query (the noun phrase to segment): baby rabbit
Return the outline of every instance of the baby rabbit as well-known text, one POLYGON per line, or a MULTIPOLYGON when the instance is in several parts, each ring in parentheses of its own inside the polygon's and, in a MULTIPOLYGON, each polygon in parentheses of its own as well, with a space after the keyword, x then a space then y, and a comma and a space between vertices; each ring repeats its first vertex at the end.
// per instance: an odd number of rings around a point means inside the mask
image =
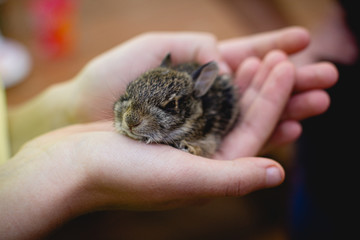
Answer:
POLYGON ((201 66, 196 63, 186 63, 171 67, 171 57, 169 53, 164 59, 159 67, 146 72, 128 85, 125 93, 114 103, 115 127, 116 131, 126 135, 131 138, 149 143, 158 143, 167 144, 193 154, 208 157, 212 156, 218 149, 224 136, 230 131, 237 121, 239 114, 237 90, 232 83, 232 79, 228 76, 218 76, 218 68, 216 62, 210 62, 201 66))

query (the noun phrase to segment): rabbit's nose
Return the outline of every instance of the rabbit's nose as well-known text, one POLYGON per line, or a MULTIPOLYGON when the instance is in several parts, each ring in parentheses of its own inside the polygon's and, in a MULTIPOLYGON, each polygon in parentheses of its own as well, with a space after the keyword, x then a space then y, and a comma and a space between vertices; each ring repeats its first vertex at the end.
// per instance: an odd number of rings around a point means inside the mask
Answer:
POLYGON ((140 125, 141 124, 141 120, 138 116, 128 115, 125 118, 126 125, 127 125, 130 130, 131 130, 136 127, 140 125))
POLYGON ((139 126, 141 122, 140 120, 136 121, 129 121, 131 122, 127 121, 127 124, 130 129, 130 130, 135 127, 139 126))

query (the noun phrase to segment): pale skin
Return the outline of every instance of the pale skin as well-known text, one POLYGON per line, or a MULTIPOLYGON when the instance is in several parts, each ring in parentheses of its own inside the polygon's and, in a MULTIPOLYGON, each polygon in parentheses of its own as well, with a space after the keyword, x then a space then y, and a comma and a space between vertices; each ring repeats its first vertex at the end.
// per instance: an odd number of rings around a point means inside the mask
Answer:
POLYGON ((0 235, 8 239, 34 238, 42 236, 69 219, 87 212, 110 208, 125 209, 158 210, 183 206, 222 196, 241 196, 256 190, 276 186, 282 182, 285 174, 281 166, 273 160, 254 157, 261 151, 294 141, 301 132, 300 120, 324 112, 329 105, 328 95, 322 90, 334 84, 337 79, 337 72, 333 65, 324 62, 297 68, 289 61, 287 55, 302 50, 309 42, 309 34, 302 28, 290 28, 254 36, 218 42, 212 35, 201 33, 155 33, 141 35, 100 56, 92 61, 72 80, 52 87, 28 103, 10 112, 9 117, 12 142, 16 149, 25 142, 27 142, 0 170, 0 235), (215 59, 223 72, 234 72, 236 83, 241 87, 243 96, 240 101, 243 119, 225 140, 220 150, 213 159, 198 157, 167 146, 141 143, 115 133, 109 118, 112 114, 112 103, 118 94, 123 92, 127 83, 146 70, 157 65, 168 51, 176 62, 197 61, 204 63, 215 59), (42 126, 34 130, 35 122, 42 126), (74 123, 78 124, 63 128, 59 128, 74 123), (42 134, 34 140, 27 140, 42 134), (85 123, 98 120, 102 122, 85 123), (27 121, 20 121, 26 116, 27 121))

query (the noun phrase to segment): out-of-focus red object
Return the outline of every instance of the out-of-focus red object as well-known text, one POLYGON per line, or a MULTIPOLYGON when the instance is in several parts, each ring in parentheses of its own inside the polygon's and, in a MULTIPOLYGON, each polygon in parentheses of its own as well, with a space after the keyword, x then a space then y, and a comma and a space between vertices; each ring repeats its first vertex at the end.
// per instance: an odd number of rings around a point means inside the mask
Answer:
POLYGON ((74 46, 74 23, 77 0, 30 0, 30 13, 36 40, 38 46, 42 55, 48 58, 56 58, 68 54, 74 46))

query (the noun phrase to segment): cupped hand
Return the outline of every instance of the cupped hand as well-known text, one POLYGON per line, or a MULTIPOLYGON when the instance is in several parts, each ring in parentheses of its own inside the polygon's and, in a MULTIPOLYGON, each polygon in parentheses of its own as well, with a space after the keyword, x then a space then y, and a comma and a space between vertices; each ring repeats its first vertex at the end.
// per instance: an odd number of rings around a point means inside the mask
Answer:
POLYGON ((217 40, 213 35, 206 33, 181 32, 179 33, 146 33, 134 38, 107 52, 92 60, 75 78, 71 83, 74 89, 76 89, 74 99, 75 106, 74 113, 80 122, 108 119, 112 118, 112 108, 114 103, 125 90, 127 84, 135 79, 147 70, 159 66, 166 54, 171 53, 172 61, 174 64, 192 61, 203 63, 215 60, 219 65, 221 73, 230 71, 227 65, 221 58, 217 48, 217 40))
POLYGON ((220 196, 241 196, 259 189, 276 186, 284 180, 284 172, 281 166, 274 161, 264 158, 241 158, 230 161, 222 161, 198 157, 166 145, 146 144, 139 142, 118 134, 113 131, 111 122, 99 122, 89 124, 75 125, 46 134, 30 142, 18 153, 22 156, 34 156, 38 152, 46 152, 45 157, 50 158, 56 168, 52 169, 51 176, 58 177, 65 182, 75 178, 85 179, 82 184, 82 190, 77 197, 82 205, 81 209, 87 211, 102 208, 140 209, 152 210, 172 208, 190 204, 220 196), (59 172, 64 164, 69 171, 59 172), (83 202, 83 197, 87 199, 83 202))
POLYGON ((254 156, 267 150, 292 141, 299 137, 301 130, 300 120, 325 111, 329 104, 329 98, 326 92, 320 89, 316 90, 308 90, 319 84, 325 86, 329 81, 334 82, 338 74, 331 64, 326 63, 322 63, 315 65, 310 65, 303 68, 297 69, 284 52, 277 50, 273 50, 264 56, 262 61, 256 57, 251 57, 244 60, 236 70, 235 79, 235 83, 239 88, 241 93, 240 104, 241 114, 239 122, 232 132, 227 136, 223 142, 222 146, 216 157, 228 159, 247 156, 254 156), (297 81, 297 79, 302 79, 302 81, 297 81))
POLYGON ((224 159, 230 159, 247 156, 256 156, 274 131, 281 117, 290 96, 295 83, 295 68, 284 53, 278 50, 271 52, 265 56, 263 62, 254 57, 246 59, 237 70, 235 77, 235 84, 239 87, 240 97, 239 105, 240 107, 240 118, 237 125, 225 138, 219 151, 215 157, 224 159))
POLYGON ((87 124, 75 125, 47 133, 25 144, 14 157, 0 167, 0 231, 6 239, 33 238, 37 240, 61 224, 79 215, 103 209, 146 210, 162 210, 200 203, 217 197, 232 196, 241 196, 263 188, 274 187, 284 180, 284 171, 277 162, 264 158, 240 158, 232 161, 216 160, 199 157, 165 145, 145 144, 115 133, 111 121, 87 124))
POLYGON ((98 57, 88 64, 64 89, 69 90, 64 93, 71 97, 73 110, 69 110, 78 123, 112 118, 112 106, 116 99, 124 90, 127 84, 146 70, 158 65, 166 53, 171 52, 175 63, 190 61, 207 62, 213 60, 217 61, 223 73, 233 72, 242 94, 240 101, 242 114, 240 122, 225 140, 222 147, 215 157, 222 161, 195 156, 165 145, 147 145, 115 133, 111 122, 76 125, 54 131, 35 139, 28 143, 9 161, 0 170, 2 194, 0 208, 6 220, 5 228, 17 233, 39 234, 76 215, 102 208, 143 209, 151 210, 172 208, 220 196, 241 196, 256 190, 280 184, 284 178, 284 171, 279 164, 269 159, 249 157, 257 154, 266 145, 271 147, 294 140, 301 131, 300 120, 323 112, 329 105, 329 97, 322 89, 336 83, 337 71, 330 63, 318 63, 298 68, 291 63, 286 56, 304 49, 309 41, 308 33, 300 28, 289 28, 260 35, 218 42, 214 36, 203 33, 154 33, 141 35, 98 57))
MULTIPOLYGON (((227 146, 240 143, 238 155, 228 154, 219 155, 219 157, 230 158, 242 156, 254 156, 266 143, 266 149, 293 141, 301 134, 300 120, 312 116, 320 114, 329 107, 329 97, 322 89, 330 86, 336 82, 337 72, 333 65, 326 63, 319 63, 297 68, 290 63, 285 55, 295 53, 305 48, 309 42, 309 35, 303 28, 294 27, 257 35, 218 42, 214 36, 206 33, 150 33, 141 35, 98 57, 88 64, 72 83, 78 91, 74 95, 75 114, 80 122, 107 119, 112 119, 112 105, 125 89, 127 84, 145 71, 158 65, 166 54, 170 52, 175 63, 190 61, 197 61, 203 63, 213 60, 217 61, 223 73, 234 71, 237 83, 243 88, 241 104, 243 113, 242 118, 242 126, 232 136, 240 136, 240 139, 229 138, 227 146), (267 57, 272 49, 280 49, 282 53, 274 54, 279 57, 267 57), (258 67, 256 62, 260 62, 265 67, 258 67), (270 87, 273 82, 277 87, 270 87), (258 70, 263 73, 255 74, 258 70), (272 58, 279 59, 272 62, 272 58)), ((223 152, 229 152, 225 147, 223 152)))
MULTIPOLYGON (((334 85, 338 78, 338 73, 336 67, 332 64, 328 62, 319 62, 299 67, 296 66, 294 71, 295 82, 290 96, 277 125, 268 139, 263 140, 269 136, 263 132, 259 140, 267 142, 261 151, 265 152, 267 150, 289 143, 297 139, 302 131, 300 121, 310 117, 318 115, 326 111, 330 103, 329 95, 323 90, 334 85)), ((289 56, 297 53, 306 48, 310 41, 310 37, 307 31, 298 27, 292 27, 254 35, 242 38, 237 38, 221 41, 218 46, 222 58, 231 67, 232 71, 253 73, 259 61, 275 49, 281 50, 289 56), (241 65, 241 71, 238 69, 241 65)), ((274 103, 277 95, 276 91, 268 92, 274 94, 265 97, 274 103)), ((240 85, 243 88, 247 87, 246 81, 241 82, 241 75, 237 74, 237 78, 240 85)), ((264 125, 268 119, 263 117, 262 122, 264 125)), ((256 135, 259 136, 259 130, 253 129, 254 134, 257 131, 256 135)), ((279 88, 286 86, 278 83, 279 88)), ((285 69, 280 71, 289 71, 285 69)), ((260 105, 254 105, 259 107, 260 110, 260 105)))

